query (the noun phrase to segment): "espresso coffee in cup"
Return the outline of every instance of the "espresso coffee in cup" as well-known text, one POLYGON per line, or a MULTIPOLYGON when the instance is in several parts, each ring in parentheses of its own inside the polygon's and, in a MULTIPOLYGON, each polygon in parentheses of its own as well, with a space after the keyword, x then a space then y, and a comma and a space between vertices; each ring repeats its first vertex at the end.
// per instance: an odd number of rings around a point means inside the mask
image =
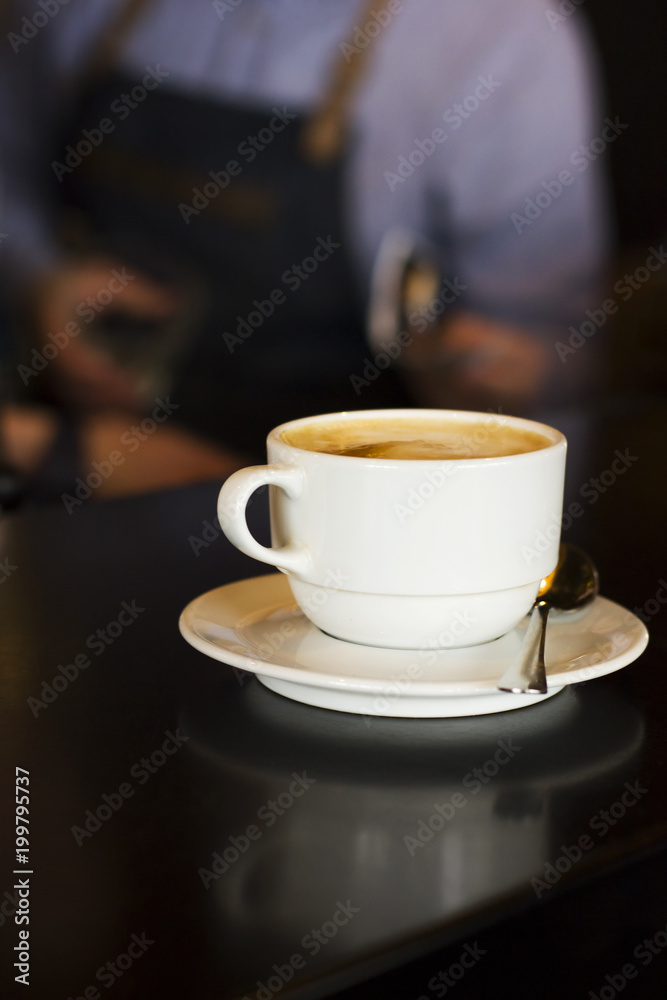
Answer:
POLYGON ((398 460, 460 460, 474 457, 485 458, 514 455, 546 448, 553 442, 538 431, 508 425, 498 418, 478 422, 450 419, 444 416, 430 419, 408 418, 387 425, 387 420, 379 418, 360 419, 348 414, 347 419, 338 419, 330 423, 319 422, 296 426, 282 432, 281 437, 289 445, 310 451, 364 458, 382 458, 398 460))
POLYGON ((433 410, 350 411, 297 420, 272 430, 267 439, 268 465, 241 470, 229 478, 220 491, 218 510, 223 532, 242 551, 285 572, 296 600, 306 616, 327 634, 353 642, 397 648, 444 648, 488 642, 511 630, 531 608, 542 579, 554 570, 558 556, 566 446, 562 433, 545 425, 505 415, 433 410), (254 490, 269 483, 272 547, 261 546, 248 531, 244 510, 254 490))

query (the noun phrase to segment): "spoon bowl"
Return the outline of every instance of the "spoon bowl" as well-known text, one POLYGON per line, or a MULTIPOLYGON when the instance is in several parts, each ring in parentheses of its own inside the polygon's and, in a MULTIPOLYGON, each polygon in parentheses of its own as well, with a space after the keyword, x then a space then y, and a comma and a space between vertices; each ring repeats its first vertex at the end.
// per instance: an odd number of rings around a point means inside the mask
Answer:
POLYGON ((564 542, 560 547, 558 564, 552 574, 542 582, 536 602, 545 601, 553 608, 564 611, 575 610, 587 604, 599 593, 599 579, 596 567, 588 555, 577 546, 564 542))
POLYGON ((544 655, 547 617, 553 607, 566 613, 583 607, 594 599, 599 589, 598 573, 590 557, 581 548, 564 542, 560 547, 558 564, 553 572, 543 580, 536 598, 521 652, 502 677, 498 683, 499 690, 513 693, 548 694, 544 655))

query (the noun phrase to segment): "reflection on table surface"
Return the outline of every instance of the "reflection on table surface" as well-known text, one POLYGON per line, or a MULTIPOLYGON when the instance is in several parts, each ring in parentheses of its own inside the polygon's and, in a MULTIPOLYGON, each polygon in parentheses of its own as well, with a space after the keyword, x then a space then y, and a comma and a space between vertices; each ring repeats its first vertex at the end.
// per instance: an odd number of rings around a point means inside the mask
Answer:
POLYGON ((204 693, 187 705, 180 721, 212 783, 235 786, 243 793, 220 802, 219 830, 201 860, 200 878, 215 901, 220 938, 249 964, 258 939, 272 939, 266 968, 301 949, 311 971, 387 946, 474 911, 481 902, 531 890, 531 877, 544 877, 545 862, 558 860, 561 842, 588 832, 597 845, 605 838, 589 828, 596 800, 610 806, 609 790, 621 796, 625 780, 636 777, 644 730, 641 713, 610 691, 569 688, 543 705, 498 716, 439 720, 377 719, 309 708, 276 696, 249 677, 239 697, 230 699, 227 684, 204 693), (354 917, 317 950, 307 932, 330 921, 340 902, 354 906, 354 917), (560 814, 562 792, 568 799, 571 817, 560 814))
MULTIPOLYGON (((178 615, 193 598, 220 585, 264 572, 212 530, 218 484, 105 504, 84 504, 71 518, 61 508, 24 512, 0 522, 1 555, 17 568, 1 586, 0 717, 6 774, 16 765, 30 769, 34 809, 30 816, 35 864, 31 924, 34 946, 32 997, 83 996, 101 967, 126 953, 134 934, 154 942, 112 986, 119 996, 224 1000, 257 994, 257 986, 298 952, 304 961, 283 997, 298 983, 312 983, 307 996, 326 996, 339 987, 338 972, 358 981, 431 948, 436 966, 449 941, 455 950, 486 926, 501 940, 516 907, 527 908, 517 947, 508 945, 508 975, 525 979, 525 941, 544 955, 535 927, 543 929, 565 975, 584 953, 593 971, 581 989, 597 991, 643 938, 663 930, 664 847, 667 842, 665 697, 666 541, 662 455, 667 419, 664 407, 610 422, 586 481, 608 468, 617 448, 638 457, 622 478, 564 526, 564 537, 587 547, 600 567, 601 592, 645 620, 651 636, 647 652, 619 672, 575 686, 534 707, 487 717, 415 721, 347 715, 297 704, 268 691, 257 680, 193 651, 177 634, 178 615), (144 609, 99 656, 87 641, 119 617, 124 602, 144 609), (91 663, 36 712, 29 699, 44 700, 45 686, 84 653, 91 663), (103 796, 115 803, 123 783, 133 792, 115 810, 103 796), (175 753, 162 750, 169 732, 178 738, 175 753), (633 882, 640 862, 647 877, 633 882)), ((249 510, 251 529, 266 540, 266 505, 262 497, 249 510)), ((0 941, 11 951, 15 926, 2 910, 0 941)), ((411 982, 405 998, 428 994, 428 975, 411 982)), ((489 956, 475 976, 497 967, 489 956)), ((641 984, 661 971, 657 958, 641 984)), ((1 896, 14 882, 6 867, 1 896)))

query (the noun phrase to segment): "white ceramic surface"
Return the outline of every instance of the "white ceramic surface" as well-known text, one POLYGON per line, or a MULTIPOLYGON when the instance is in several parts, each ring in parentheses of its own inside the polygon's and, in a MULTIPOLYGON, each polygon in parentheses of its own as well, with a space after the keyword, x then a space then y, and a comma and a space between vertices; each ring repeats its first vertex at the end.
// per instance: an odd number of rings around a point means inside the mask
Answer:
POLYGON ((269 465, 240 470, 224 483, 217 508, 224 533, 243 552, 288 574, 294 594, 305 614, 324 631, 346 640, 391 648, 448 648, 474 645, 494 639, 515 626, 531 607, 541 580, 555 568, 558 554, 566 445, 563 434, 542 424, 491 413, 424 410, 389 410, 331 414, 292 422, 272 430, 267 441, 269 465), (484 458, 405 460, 362 458, 308 451, 288 445, 280 435, 297 425, 346 421, 352 419, 386 420, 390 439, 391 425, 404 420, 444 418, 486 427, 476 433, 490 437, 502 425, 538 432, 553 442, 546 448, 518 455, 484 458), (269 483, 273 549, 260 545, 248 531, 244 510, 253 491, 269 483))
POLYGON ((500 639, 480 646, 446 650, 414 650, 386 649, 348 643, 322 633, 303 614, 294 601, 285 575, 271 574, 226 585, 194 599, 182 613, 179 625, 182 635, 197 650, 224 663, 256 674, 261 682, 284 697, 315 706, 373 716, 426 718, 488 714, 533 705, 557 693, 566 685, 589 680, 622 668, 636 659, 645 648, 649 637, 644 624, 631 612, 600 596, 586 609, 570 614, 550 614, 546 650, 549 696, 504 694, 496 689, 498 679, 521 646, 526 621, 500 639))

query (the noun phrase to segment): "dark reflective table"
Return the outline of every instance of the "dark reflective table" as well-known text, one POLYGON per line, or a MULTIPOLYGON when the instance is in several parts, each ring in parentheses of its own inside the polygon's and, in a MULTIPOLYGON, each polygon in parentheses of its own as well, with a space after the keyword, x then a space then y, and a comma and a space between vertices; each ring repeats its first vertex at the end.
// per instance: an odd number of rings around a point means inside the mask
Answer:
MULTIPOLYGON (((627 997, 660 997, 667 982, 666 796, 667 716, 667 530, 664 523, 666 411, 659 404, 621 404, 607 414, 586 477, 569 489, 583 513, 564 522, 564 537, 585 544, 599 564, 604 595, 642 614, 652 637, 641 659, 615 674, 572 687, 534 707, 484 717, 424 720, 363 717, 305 706, 268 691, 255 678, 197 654, 177 633, 178 614, 192 598, 218 585, 267 571, 235 551, 216 527, 216 484, 110 503, 86 502, 69 514, 62 506, 19 512, 1 520, 2 829, 0 833, 0 944, 4 956, 2 994, 40 998, 116 997, 203 1000, 282 997, 387 997, 488 996, 599 997, 627 989, 627 997), (14 770, 29 777, 29 864, 16 861, 14 770), (29 931, 29 991, 15 980, 21 930, 29 931), (629 458, 624 473, 609 473, 618 451, 629 458)), ((266 497, 258 497, 248 512, 255 531, 266 539, 266 497)))

